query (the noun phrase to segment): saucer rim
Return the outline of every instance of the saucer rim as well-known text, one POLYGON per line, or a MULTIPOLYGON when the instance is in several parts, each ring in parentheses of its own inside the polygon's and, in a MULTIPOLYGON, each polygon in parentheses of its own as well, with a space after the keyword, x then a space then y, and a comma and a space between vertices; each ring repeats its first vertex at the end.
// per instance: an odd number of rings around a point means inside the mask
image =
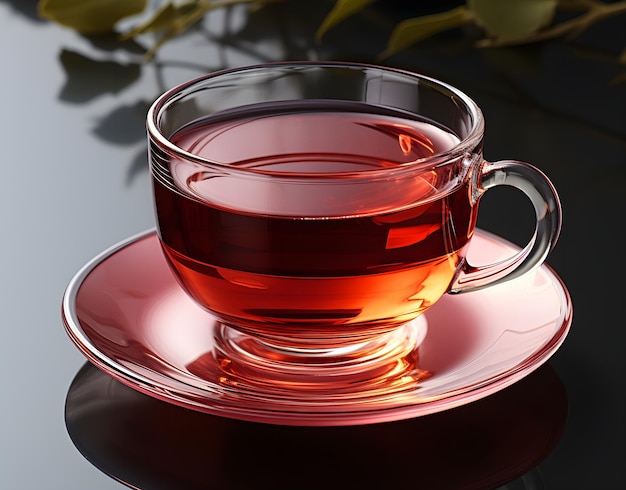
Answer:
MULTIPOLYGON (((182 387, 178 392, 175 386, 192 387, 183 381, 156 372, 149 378, 123 365, 100 351, 83 330, 75 307, 78 294, 87 276, 108 258, 133 244, 158 234, 154 227, 130 236, 105 249, 83 265, 68 283, 62 299, 62 317, 65 330, 70 339, 86 359, 104 372, 126 385, 149 396, 190 409, 210 414, 248 421, 284 425, 315 426, 343 426, 387 422, 428 415, 468 404, 502 390, 529 375, 548 361, 564 342, 571 328, 573 309, 570 293, 563 281, 549 265, 544 263, 540 266, 548 275, 560 294, 564 310, 561 324, 542 346, 515 366, 467 386, 451 391, 442 391, 441 396, 432 396, 430 400, 386 408, 378 408, 367 411, 345 412, 330 411, 326 412, 278 411, 261 412, 257 409, 236 408, 229 404, 220 406, 219 400, 212 399, 212 392, 205 391, 206 397, 197 396, 182 387)), ((507 240, 490 232, 477 228, 474 232, 508 247, 520 248, 507 240)))

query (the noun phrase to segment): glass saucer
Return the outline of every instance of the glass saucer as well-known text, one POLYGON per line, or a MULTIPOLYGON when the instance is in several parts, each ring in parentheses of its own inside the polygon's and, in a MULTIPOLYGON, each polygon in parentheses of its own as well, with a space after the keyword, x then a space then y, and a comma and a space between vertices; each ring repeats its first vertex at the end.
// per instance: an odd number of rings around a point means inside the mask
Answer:
MULTIPOLYGON (((243 420, 286 425, 306 425, 317 426, 366 424, 411 418, 453 408, 488 396, 523 378, 543 364, 562 344, 570 328, 572 307, 568 292, 559 277, 545 265, 514 281, 479 291, 457 295, 446 295, 423 315, 422 324, 428 323, 428 331, 419 348, 419 369, 428 375, 401 390, 383 386, 368 396, 358 392, 356 399, 344 395, 292 400, 284 394, 252 392, 220 375, 219 356, 215 356, 216 320, 193 302, 179 286, 164 258, 155 231, 149 230, 115 245, 90 261, 72 279, 63 298, 62 313, 67 332, 77 347, 93 364, 130 387, 165 401, 203 412, 243 420)), ((468 256, 472 263, 486 263, 510 256, 517 248, 499 237, 477 230, 468 256)))

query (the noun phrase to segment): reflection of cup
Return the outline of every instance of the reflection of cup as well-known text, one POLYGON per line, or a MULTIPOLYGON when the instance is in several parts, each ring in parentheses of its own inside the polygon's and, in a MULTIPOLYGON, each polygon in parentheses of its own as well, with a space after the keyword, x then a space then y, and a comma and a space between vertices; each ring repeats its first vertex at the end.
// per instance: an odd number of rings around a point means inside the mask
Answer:
POLYGON ((280 360, 315 366, 330 359, 355 359, 377 350, 371 344, 386 345, 394 331, 412 321, 445 294, 475 290, 519 275, 542 263, 557 238, 561 218, 558 197, 548 179, 534 167, 515 161, 487 162, 482 159, 483 118, 477 105, 457 89, 426 77, 392 69, 341 63, 280 63, 214 73, 174 88, 158 99, 148 113, 148 129, 158 231, 165 255, 183 287, 195 300, 219 318, 240 350, 270 362, 280 360), (478 201, 487 188, 508 184, 525 192, 536 209, 537 227, 531 243, 515 256, 492 265, 473 267, 464 258, 475 227, 478 201))
POLYGON ((491 396, 458 408, 410 420, 361 426, 337 427, 287 427, 237 421, 191 411, 146 396, 123 385, 89 364, 85 364, 72 383, 66 401, 66 426, 71 439, 82 454, 99 469, 133 488, 151 489, 210 488, 228 489, 357 488, 483 489, 497 487, 525 475, 514 488, 540 488, 520 485, 532 471, 554 448, 562 435, 567 415, 567 399, 563 385, 552 368, 547 364, 514 385, 491 396))

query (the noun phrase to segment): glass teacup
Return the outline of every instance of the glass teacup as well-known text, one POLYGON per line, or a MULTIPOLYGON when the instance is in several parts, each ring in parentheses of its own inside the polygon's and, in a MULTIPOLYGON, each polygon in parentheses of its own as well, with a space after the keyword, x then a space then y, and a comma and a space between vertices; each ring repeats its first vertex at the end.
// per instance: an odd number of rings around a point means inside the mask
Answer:
POLYGON ((406 373, 416 373, 415 353, 425 329, 420 316, 445 293, 459 293, 492 286, 514 278, 542 264, 559 235, 561 212, 558 197, 550 181, 537 169, 519 161, 486 162, 482 155, 484 123, 480 109, 466 94, 440 81, 402 70, 349 63, 305 62, 252 66, 213 73, 173 88, 155 102, 148 113, 148 130, 158 232, 165 256, 181 285, 194 300, 219 320, 215 333, 224 349, 224 366, 237 365, 240 378, 263 378, 263 384, 329 388, 378 379, 393 366, 406 373), (484 266, 471 266, 465 258, 474 232, 480 198, 486 190, 499 185, 515 186, 528 196, 536 212, 536 231, 529 245, 509 259, 484 266))

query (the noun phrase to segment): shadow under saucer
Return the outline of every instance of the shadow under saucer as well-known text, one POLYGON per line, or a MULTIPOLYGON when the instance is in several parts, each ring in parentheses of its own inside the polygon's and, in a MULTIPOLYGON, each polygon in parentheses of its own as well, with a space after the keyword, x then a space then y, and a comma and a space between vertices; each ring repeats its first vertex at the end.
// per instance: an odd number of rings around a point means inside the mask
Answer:
POLYGON ((67 430, 75 446, 89 462, 113 478, 133 488, 152 489, 285 489, 382 488, 459 489, 486 489, 514 481, 512 488, 538 488, 536 480, 541 474, 534 468, 557 444, 564 430, 568 408, 566 392, 558 376, 549 365, 545 365, 513 385, 485 398, 453 409, 408 420, 359 426, 311 427, 271 425, 225 418, 186 409, 148 396, 126 386, 87 362, 73 380, 67 396, 65 416, 67 430))

